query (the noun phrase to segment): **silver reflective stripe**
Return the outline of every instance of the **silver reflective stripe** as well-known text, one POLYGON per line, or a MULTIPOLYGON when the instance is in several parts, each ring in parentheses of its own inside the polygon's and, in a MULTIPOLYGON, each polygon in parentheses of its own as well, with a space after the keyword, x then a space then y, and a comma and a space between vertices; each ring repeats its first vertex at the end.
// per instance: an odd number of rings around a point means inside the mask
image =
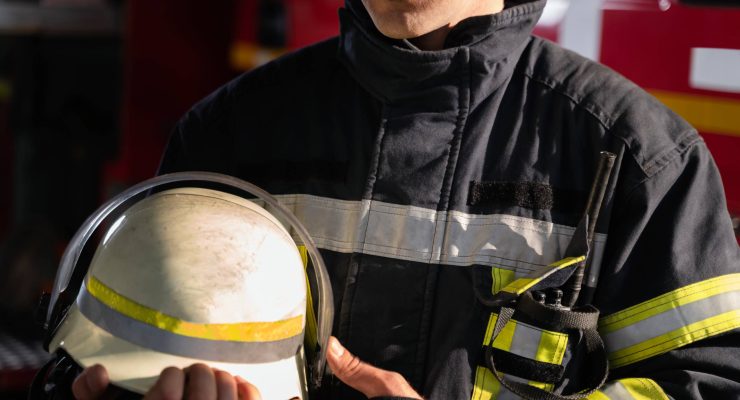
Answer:
POLYGON ((517 321, 509 352, 535 361, 537 352, 541 339, 542 332, 530 326, 517 321))
POLYGON ((650 317, 607 334, 603 336, 608 352, 614 352, 635 345, 650 339, 717 315, 727 312, 740 309, 740 292, 735 291, 720 294, 680 306, 650 317))
MULTIPOLYGON (((419 207, 399 205, 370 200, 354 201, 339 200, 309 195, 278 195, 278 200, 295 214, 309 230, 318 247, 342 253, 359 253, 427 263, 466 266, 477 264, 492 265, 511 270, 531 270, 539 266, 546 265, 561 258, 576 228, 527 218, 500 214, 484 215, 468 214, 456 211, 439 211, 419 207)), ((596 234, 593 252, 595 265, 600 263, 607 235, 596 234)))
POLYGON ((209 340, 178 335, 128 317, 110 308, 91 295, 83 285, 77 298, 77 306, 83 315, 99 327, 114 336, 140 346, 164 353, 185 357, 218 362, 259 363, 276 361, 285 359, 295 356, 303 342, 303 332, 288 339, 269 342, 241 342, 209 340))
MULTIPOLYGON (((524 323, 516 321, 516 325, 508 352, 536 361, 537 352, 542 338, 542 331, 524 323)), ((519 396, 511 392, 502 385, 496 400, 520 399, 519 396)), ((509 381, 518 382, 524 384, 530 384, 529 380, 513 375, 509 374, 504 377, 509 381)))
POLYGON ((600 391, 607 396, 612 400, 630 400, 635 399, 624 386, 618 381, 614 381, 606 384, 600 391))

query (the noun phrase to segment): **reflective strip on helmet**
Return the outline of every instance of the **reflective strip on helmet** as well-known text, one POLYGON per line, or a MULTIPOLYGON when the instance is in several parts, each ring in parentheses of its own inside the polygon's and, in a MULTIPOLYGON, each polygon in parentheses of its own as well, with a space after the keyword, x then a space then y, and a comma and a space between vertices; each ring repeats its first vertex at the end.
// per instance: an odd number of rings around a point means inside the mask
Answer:
POLYGON ((244 342, 260 342, 287 339, 300 333, 303 329, 303 316, 299 315, 288 319, 269 322, 214 323, 194 323, 176 318, 138 303, 116 292, 91 275, 86 284, 86 290, 93 296, 112 309, 131 318, 179 335, 211 340, 222 340, 244 342))
POLYGON ((584 256, 579 256, 577 257, 568 257, 536 270, 532 272, 525 277, 517 279, 512 282, 501 289, 501 291, 511 293, 518 296, 530 289, 534 288, 538 284, 554 273, 569 267, 575 266, 579 263, 585 261, 586 257, 584 256))
MULTIPOLYGON (((562 364, 568 340, 568 334, 543 330, 511 319, 504 327, 493 343, 493 347, 510 352, 523 357, 553 364, 562 364)), ((507 389, 503 388, 490 370, 482 366, 477 366, 474 387, 471 399, 476 400, 504 399, 508 395, 513 395, 507 389)), ((491 313, 483 340, 483 346, 489 345, 498 315, 497 313, 491 313)), ((552 389, 553 385, 530 381, 529 384, 544 389, 552 389)), ((507 379, 523 382, 527 382, 519 378, 510 375, 507 379)))
POLYGON ((740 327, 740 274, 729 274, 686 286, 603 318, 599 321, 599 330, 610 353, 610 367, 616 368, 648 358, 680 347, 696 341, 740 327))
POLYGON ((650 379, 644 378, 628 378, 615 381, 608 382, 600 389, 588 396, 587 399, 592 400, 668 400, 669 398, 656 382, 650 379))
POLYGON ((139 304, 117 293, 92 276, 81 288, 77 303, 81 313, 91 321, 114 336, 157 351, 181 356, 213 361, 228 362, 270 362, 294 356, 302 344, 303 322, 300 316, 281 321, 269 322, 222 324, 199 324, 180 320, 139 304))

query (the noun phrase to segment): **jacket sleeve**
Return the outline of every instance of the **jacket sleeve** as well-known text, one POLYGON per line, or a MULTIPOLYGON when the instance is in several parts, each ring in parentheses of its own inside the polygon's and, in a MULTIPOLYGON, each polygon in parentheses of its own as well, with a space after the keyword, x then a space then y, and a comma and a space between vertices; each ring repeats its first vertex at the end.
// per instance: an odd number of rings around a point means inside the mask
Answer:
MULTIPOLYGON (((592 398, 641 398, 716 399, 738 398, 740 394, 740 299, 740 252, 728 214, 719 173, 704 143, 695 132, 689 132, 669 151, 647 168, 643 165, 632 169, 643 174, 639 179, 618 182, 601 274, 594 304, 602 310, 598 328, 609 352, 610 382, 592 398)), ((629 163, 638 165, 634 158, 624 157, 622 171, 630 171, 629 163)))

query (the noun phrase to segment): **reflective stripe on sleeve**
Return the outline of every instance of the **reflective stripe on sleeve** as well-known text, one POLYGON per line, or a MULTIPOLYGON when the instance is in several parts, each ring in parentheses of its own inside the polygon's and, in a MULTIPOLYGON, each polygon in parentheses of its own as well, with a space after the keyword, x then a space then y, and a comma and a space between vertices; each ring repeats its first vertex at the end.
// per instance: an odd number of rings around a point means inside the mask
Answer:
POLYGON ((740 327, 740 274, 729 274, 686 286, 603 318, 599 321, 599 328, 609 353, 611 367, 615 368, 630 364, 736 328, 740 327))
POLYGON ((588 396, 588 400, 669 400, 669 398, 656 382, 650 379, 644 378, 629 378, 608 382, 599 390, 588 396))

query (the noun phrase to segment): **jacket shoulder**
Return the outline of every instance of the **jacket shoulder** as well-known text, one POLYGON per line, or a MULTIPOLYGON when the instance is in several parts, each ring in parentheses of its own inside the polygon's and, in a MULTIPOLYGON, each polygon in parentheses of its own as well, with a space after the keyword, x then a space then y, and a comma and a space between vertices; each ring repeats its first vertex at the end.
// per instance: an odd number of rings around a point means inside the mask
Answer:
POLYGON ((256 90, 278 86, 293 86, 305 81, 309 77, 314 80, 323 76, 328 78, 339 66, 336 55, 339 44, 338 38, 334 37, 300 49, 287 54, 278 58, 242 75, 228 85, 229 89, 238 93, 245 90, 256 90))
POLYGON ((654 174, 662 167, 701 139, 693 127, 650 94, 612 69, 572 52, 544 39, 534 38, 525 56, 525 63, 520 70, 535 86, 547 88, 549 95, 567 98, 573 105, 575 111, 584 113, 586 117, 595 119, 602 125, 606 135, 611 135, 624 143, 627 151, 648 177, 654 174))

